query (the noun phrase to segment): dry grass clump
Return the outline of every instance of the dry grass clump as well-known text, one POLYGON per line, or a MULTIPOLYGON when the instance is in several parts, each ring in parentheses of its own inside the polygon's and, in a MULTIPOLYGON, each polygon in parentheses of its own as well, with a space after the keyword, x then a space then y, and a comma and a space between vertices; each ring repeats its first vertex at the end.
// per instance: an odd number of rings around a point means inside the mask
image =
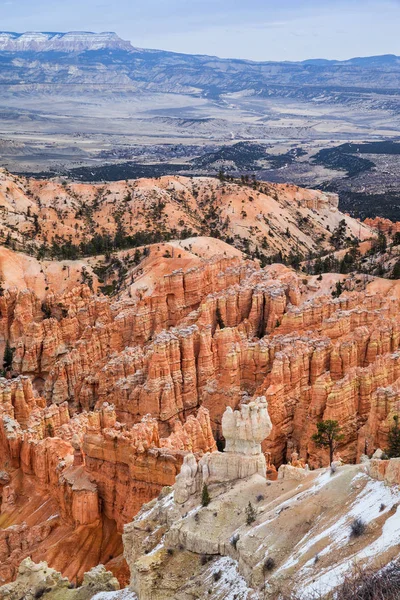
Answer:
POLYGON ((365 570, 356 572, 353 576, 348 577, 333 596, 334 600, 398 600, 400 597, 400 563, 392 563, 383 570, 376 572, 365 570))
MULTIPOLYGON (((337 589, 327 595, 313 594, 306 598, 302 595, 302 600, 400 600, 400 562, 395 561, 379 571, 373 571, 369 569, 357 569, 351 573, 337 589)), ((283 594, 278 596, 279 600, 300 600, 300 598, 296 593, 287 595, 283 594)))
POLYGON ((364 521, 361 518, 357 517, 351 524, 351 534, 350 532, 351 537, 359 537, 365 533, 366 529, 366 525, 364 521))

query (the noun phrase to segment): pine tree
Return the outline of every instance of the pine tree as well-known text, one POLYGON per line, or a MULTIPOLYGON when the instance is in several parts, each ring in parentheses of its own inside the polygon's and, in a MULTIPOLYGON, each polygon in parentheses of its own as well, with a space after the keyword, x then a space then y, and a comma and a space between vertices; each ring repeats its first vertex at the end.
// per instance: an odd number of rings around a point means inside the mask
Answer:
POLYGON ((54 428, 52 424, 50 423, 49 422, 46 426, 46 432, 48 437, 54 437, 54 428))
POLYGON ((341 281, 340 280, 336 282, 336 286, 334 291, 332 291, 332 295, 334 298, 338 298, 343 292, 343 285, 341 281))
POLYGON ((400 245, 400 232, 396 232, 393 238, 393 246, 400 245))
POLYGON ((399 418, 398 414, 393 417, 395 424, 390 430, 388 439, 389 443, 389 446, 387 451, 387 455, 391 458, 396 458, 400 457, 400 435, 399 418))
POLYGON ((250 501, 246 509, 246 523, 247 525, 251 525, 256 519, 256 511, 250 501))
POLYGON ((392 279, 396 279, 396 280, 400 279, 400 261, 397 261, 395 265, 394 266, 392 274, 392 279))
POLYGON ((331 238, 331 242, 333 246, 334 246, 336 250, 340 248, 344 243, 347 229, 347 225, 345 219, 342 219, 338 225, 333 232, 331 238))
POLYGON ((210 498, 207 485, 204 482, 202 490, 202 500, 201 502, 203 507, 204 507, 208 506, 211 500, 210 499, 210 498))
POLYGON ((4 352, 3 361, 3 368, 7 371, 11 369, 13 358, 14 349, 11 348, 8 340, 7 340, 4 352))
POLYGON ((318 275, 322 273, 324 269, 324 267, 321 258, 318 257, 315 261, 314 264, 314 274, 318 275))
POLYGON ((217 306, 216 311, 216 316, 217 324, 219 325, 220 329, 224 329, 225 328, 225 324, 223 320, 221 312, 219 306, 217 306))
POLYGON ((329 448, 330 458, 330 465, 332 462, 334 453, 337 448, 339 443, 345 436, 341 433, 341 429, 337 421, 331 420, 325 420, 317 423, 317 432, 311 438, 318 447, 324 447, 329 448))
POLYGON ((40 226, 37 213, 33 217, 34 224, 34 228, 35 234, 38 234, 40 230, 40 226))
POLYGON ((386 237, 384 233, 380 232, 378 236, 378 240, 376 241, 374 249, 378 252, 385 252, 387 247, 387 241, 386 237))

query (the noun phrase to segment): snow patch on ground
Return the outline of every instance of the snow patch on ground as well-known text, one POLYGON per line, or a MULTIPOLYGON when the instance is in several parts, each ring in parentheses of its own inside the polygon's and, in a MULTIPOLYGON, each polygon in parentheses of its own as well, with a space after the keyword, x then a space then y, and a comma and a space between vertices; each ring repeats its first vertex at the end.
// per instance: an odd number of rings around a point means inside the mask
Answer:
POLYGON ((131 591, 127 589, 123 589, 123 590, 111 592, 101 592, 95 595, 91 600, 138 600, 136 594, 131 591))
MULTIPOLYGON (((351 506, 347 514, 339 519, 329 528, 316 535, 312 533, 315 527, 310 531, 302 542, 297 554, 283 565, 281 571, 293 566, 320 540, 328 536, 331 541, 318 556, 322 556, 331 553, 339 554, 341 548, 347 545, 350 535, 350 525, 354 519, 361 518, 367 525, 379 517, 389 512, 400 499, 399 490, 389 487, 383 482, 370 479, 351 506)), ((300 570, 300 574, 304 574, 304 580, 313 576, 313 582, 302 587, 302 597, 306 598, 313 594, 326 594, 342 583, 345 574, 351 572, 353 565, 375 557, 398 543, 400 538, 400 511, 398 507, 396 513, 387 519, 378 538, 368 546, 339 564, 324 571, 315 577, 314 559, 309 560, 300 570)))
MULTIPOLYGON (((159 501, 159 505, 162 510, 166 510, 171 507, 174 503, 174 492, 171 492, 166 496, 159 501)), ((143 510, 135 519, 136 521, 140 521, 148 519, 150 515, 154 508, 154 501, 152 501, 149 509, 143 510)))
POLYGON ((224 600, 246 600, 252 590, 248 587, 244 578, 239 574, 237 562, 230 558, 225 556, 217 560, 207 572, 205 578, 205 588, 208 584, 210 589, 214 592, 211 598, 216 596, 224 598, 224 600))
MULTIPOLYGON (((387 487, 384 482, 369 480, 346 514, 335 521, 329 528, 325 529, 319 533, 315 533, 319 526, 317 521, 314 526, 294 549, 293 555, 285 564, 280 567, 279 571, 283 571, 296 565, 305 554, 306 554, 321 540, 328 537, 332 541, 318 554, 321 556, 327 554, 344 545, 349 540, 351 522, 356 518, 360 518, 367 524, 388 512, 391 508, 399 499, 399 495, 394 488, 387 487), (386 505, 384 509, 380 510, 382 504, 386 505)), ((331 477, 329 471, 326 475, 319 478, 319 483, 311 489, 319 488, 326 483, 327 477, 331 477)), ((310 569, 312 561, 308 561, 302 570, 307 571, 310 569)), ((363 474, 359 474, 352 481, 362 480, 363 474)))
POLYGON ((361 559, 366 558, 373 557, 385 551, 389 548, 399 543, 400 537, 400 508, 398 507, 395 514, 387 519, 382 529, 382 533, 380 537, 362 551, 359 555, 361 559))
POLYGON ((337 587, 343 582, 345 575, 351 573, 352 565, 351 561, 345 561, 333 568, 329 568, 323 573, 319 575, 317 580, 303 587, 300 592, 300 597, 306 600, 313 597, 317 598, 320 596, 328 593, 337 587))

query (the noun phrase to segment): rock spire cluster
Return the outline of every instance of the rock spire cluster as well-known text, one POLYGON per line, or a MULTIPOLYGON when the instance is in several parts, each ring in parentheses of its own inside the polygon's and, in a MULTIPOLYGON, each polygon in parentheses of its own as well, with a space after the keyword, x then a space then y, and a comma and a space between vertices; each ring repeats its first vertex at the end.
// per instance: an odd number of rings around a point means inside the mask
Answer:
POLYGON ((256 473, 265 478, 266 474, 266 460, 261 448, 261 443, 271 432, 272 426, 265 397, 260 397, 247 404, 242 404, 239 410, 232 411, 231 407, 227 407, 222 418, 222 434, 226 441, 226 446, 224 452, 206 453, 197 464, 194 454, 186 455, 180 472, 177 476, 174 488, 174 498, 176 503, 181 504, 185 503, 191 495, 199 492, 204 485, 233 481, 250 477, 256 473))
MULTIPOLYGON (((0 495, 1 499, 0 576, 5 582, 13 579, 22 560, 29 555, 74 580, 101 562, 123 582, 128 576, 122 556, 122 531, 145 503, 157 497, 165 486, 172 486, 180 472, 176 489, 177 505, 201 491, 201 485, 227 484, 253 476, 276 478, 279 467, 297 453, 291 466, 299 477, 305 463, 316 469, 329 463, 328 452, 312 443, 318 420, 339 420, 343 435, 339 450, 344 463, 357 462, 364 452, 387 447, 388 434, 399 405, 400 357, 400 291, 398 281, 330 274, 319 277, 300 274, 280 263, 262 267, 222 241, 200 236, 167 244, 157 243, 115 254, 122 265, 118 291, 111 297, 100 293, 98 280, 87 281, 91 260, 42 261, 11 249, 0 248, 0 355, 8 348, 7 376, 0 379, 0 495), (339 281, 344 292, 338 297, 331 295, 339 281), (86 264, 86 280, 79 279, 86 264), (225 452, 215 450, 225 444, 225 452)), ((153 206, 156 197, 174 203, 173 218, 179 220, 194 198, 194 183, 182 178, 163 178, 159 181, 139 181, 123 206, 153 206)), ((301 210, 323 222, 340 222, 340 214, 332 198, 286 186, 278 187, 280 212, 274 213, 276 235, 290 226, 278 220, 301 210)), ((24 184, 3 174, 0 180, 0 196, 6 217, 2 223, 5 235, 16 212, 22 216, 12 230, 20 241, 36 202, 22 188, 24 184)), ((54 227, 54 193, 65 207, 63 233, 75 222, 77 188, 61 191, 55 182, 34 182, 32 190, 43 199, 43 234, 54 227)), ((199 203, 213 189, 233 210, 251 191, 241 191, 205 180, 198 182, 199 203)), ((112 201, 128 185, 121 181, 94 211, 99 229, 111 215, 112 201)), ((270 198, 260 193, 256 202, 270 202, 270 198)))

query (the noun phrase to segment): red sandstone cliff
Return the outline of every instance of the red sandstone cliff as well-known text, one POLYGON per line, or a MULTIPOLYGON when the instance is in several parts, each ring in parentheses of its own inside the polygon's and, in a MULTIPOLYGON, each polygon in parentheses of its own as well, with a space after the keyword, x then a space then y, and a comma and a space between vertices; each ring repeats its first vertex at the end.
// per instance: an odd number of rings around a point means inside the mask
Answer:
MULTIPOLYGON (((318 419, 338 419, 345 435, 340 451, 343 459, 354 462, 368 445, 369 450, 385 445, 393 414, 397 410, 400 367, 399 283, 373 279, 366 285, 355 277, 325 274, 321 279, 299 275, 281 264, 263 268, 223 242, 201 237, 150 246, 139 264, 130 264, 131 250, 118 294, 110 298, 99 293, 96 278, 88 286, 68 275, 66 263, 34 264, 44 278, 28 290, 32 265, 23 254, 2 249, 0 268, 3 280, 0 302, 0 346, 15 348, 8 379, 0 379, 0 559, 0 578, 11 579, 24 556, 46 560, 73 580, 96 563, 105 562, 124 579, 120 532, 145 502, 158 495, 162 487, 173 483, 187 451, 199 455, 215 449, 215 440, 221 437, 221 418, 226 406, 236 407, 243 400, 266 395, 274 431, 262 448, 277 466, 295 450, 314 467, 327 462, 326 455, 310 441, 318 419), (347 290, 335 300, 330 293, 340 278, 347 290), (19 268, 11 274, 10 260, 19 268)), ((187 202, 191 212, 213 192, 230 212, 232 232, 238 231, 237 212, 244 201, 253 221, 243 224, 252 240, 263 239, 265 220, 254 217, 267 201, 277 250, 291 245, 285 229, 305 248, 312 248, 317 241, 305 231, 294 230, 294 214, 315 215, 317 236, 327 231, 320 220, 330 218, 333 225, 341 219, 334 198, 288 186, 273 186, 265 192, 233 189, 204 179, 194 184, 182 178, 163 178, 158 182, 141 181, 131 188, 140 219, 158 198, 175 201, 170 219, 179 219, 187 202), (278 201, 270 195, 280 192, 278 201)), ((82 191, 98 204, 97 226, 104 226, 113 209, 112 196, 92 186, 69 186, 67 190, 53 183, 15 181, 11 191, 2 191, 9 224, 11 195, 19 210, 37 210, 42 224, 55 218, 50 204, 66 201, 59 234, 77 230, 70 211, 79 211, 82 191), (45 208, 39 211, 37 197, 45 208)), ((120 183, 111 194, 127 194, 128 190, 120 183)), ((360 225, 348 218, 348 227, 359 233, 360 225)), ((81 273, 82 268, 71 263, 71 273, 81 273)), ((361 226, 363 237, 372 233, 361 226)), ((84 267, 91 268, 90 260, 85 258, 84 267)))
POLYGON ((368 226, 373 228, 381 232, 386 233, 393 235, 398 232, 400 232, 400 221, 392 222, 391 220, 379 217, 373 219, 369 218, 365 219, 364 223, 368 226))

